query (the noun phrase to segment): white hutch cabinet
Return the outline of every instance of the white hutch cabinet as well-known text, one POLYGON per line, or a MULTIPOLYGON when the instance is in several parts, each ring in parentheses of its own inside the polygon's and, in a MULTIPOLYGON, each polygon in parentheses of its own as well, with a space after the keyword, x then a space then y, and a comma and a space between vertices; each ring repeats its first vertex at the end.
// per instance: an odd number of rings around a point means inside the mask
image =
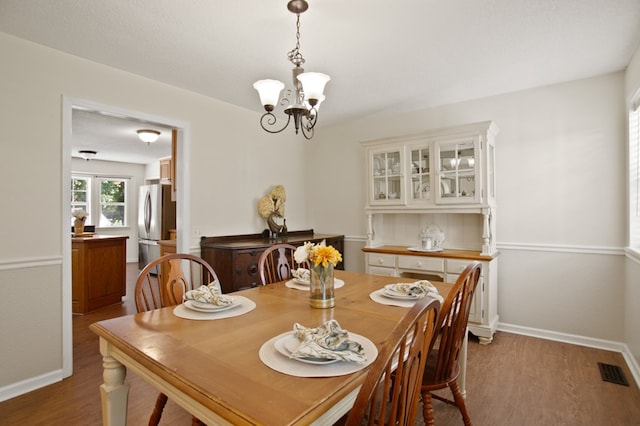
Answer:
POLYGON ((364 249, 367 273, 423 278, 453 282, 470 261, 477 260, 482 263, 482 276, 477 288, 469 321, 469 330, 485 344, 490 343, 498 323, 497 304, 497 277, 498 255, 495 236, 496 204, 495 175, 495 136, 499 129, 490 121, 428 131, 418 135, 361 142, 366 151, 367 171, 367 203, 365 210, 368 220, 367 243, 364 249), (420 231, 430 225, 435 225, 444 230, 445 238, 442 246, 427 250, 421 249, 418 239, 420 231))

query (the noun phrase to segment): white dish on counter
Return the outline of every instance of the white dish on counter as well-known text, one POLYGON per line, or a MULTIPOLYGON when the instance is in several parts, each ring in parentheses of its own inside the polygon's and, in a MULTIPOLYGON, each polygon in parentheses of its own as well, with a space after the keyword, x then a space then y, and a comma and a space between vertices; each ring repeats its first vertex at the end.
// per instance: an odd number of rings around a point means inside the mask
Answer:
POLYGON ((424 248, 420 247, 408 247, 409 252, 410 251, 419 252, 439 252, 443 251, 443 248, 441 247, 433 247, 429 249, 424 248))

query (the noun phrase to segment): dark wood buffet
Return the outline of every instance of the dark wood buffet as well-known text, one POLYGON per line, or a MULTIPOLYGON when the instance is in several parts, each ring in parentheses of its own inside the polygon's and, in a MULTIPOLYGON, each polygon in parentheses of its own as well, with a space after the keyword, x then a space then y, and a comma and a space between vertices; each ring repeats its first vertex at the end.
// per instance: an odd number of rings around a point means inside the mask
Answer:
POLYGON ((313 229, 298 231, 289 231, 286 236, 275 241, 270 239, 262 234, 252 234, 210 237, 202 237, 200 242, 201 250, 201 257, 211 265, 218 276, 224 293, 231 292, 258 286, 260 282, 258 272, 258 260, 262 252, 273 244, 285 242, 297 247, 307 242, 319 243, 324 240, 339 251, 343 257, 343 261, 337 265, 336 269, 344 269, 344 235, 326 234, 315 234, 313 229))

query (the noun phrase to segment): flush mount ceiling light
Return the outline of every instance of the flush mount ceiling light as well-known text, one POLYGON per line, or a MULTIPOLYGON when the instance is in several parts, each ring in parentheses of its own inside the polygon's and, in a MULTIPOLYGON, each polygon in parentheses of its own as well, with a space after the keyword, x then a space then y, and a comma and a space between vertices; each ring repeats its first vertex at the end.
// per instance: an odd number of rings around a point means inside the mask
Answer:
POLYGON ((82 150, 78 151, 78 154, 87 161, 91 160, 92 159, 96 156, 97 152, 98 151, 88 150, 82 150))
POLYGON ((147 129, 146 129, 137 130, 138 137, 144 142, 146 142, 149 144, 154 142, 157 141, 161 133, 161 132, 155 130, 147 129))
POLYGON ((293 119, 296 135, 300 129, 306 139, 312 139, 314 132, 314 127, 317 121, 319 104, 326 98, 323 94, 324 88, 330 77, 325 74, 313 72, 305 72, 301 66, 305 61, 300 50, 300 14, 308 10, 308 3, 304 0, 290 0, 287 5, 288 10, 296 15, 296 44, 294 49, 288 53, 288 59, 295 66, 292 71, 294 90, 286 90, 284 97, 279 100, 280 93, 285 85, 281 81, 267 79, 255 82, 253 86, 259 93, 261 102, 266 111, 259 120, 263 129, 270 133, 278 133, 287 128, 293 115, 293 119), (272 113, 277 102, 284 107, 284 113, 288 116, 287 121, 282 128, 276 129, 277 117, 272 113))

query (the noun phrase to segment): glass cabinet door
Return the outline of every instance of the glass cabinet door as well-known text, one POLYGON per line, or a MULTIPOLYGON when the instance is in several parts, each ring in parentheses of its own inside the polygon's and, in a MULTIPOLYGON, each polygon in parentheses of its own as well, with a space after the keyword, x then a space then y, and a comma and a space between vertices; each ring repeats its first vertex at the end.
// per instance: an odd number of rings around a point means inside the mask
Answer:
POLYGON ((403 171, 400 148, 392 151, 374 152, 371 155, 371 160, 372 186, 370 196, 370 200, 371 204, 401 204, 404 202, 403 185, 403 171))
POLYGON ((432 200, 431 189, 431 171, 430 154, 429 145, 419 146, 411 147, 409 162, 409 168, 411 175, 411 185, 410 183, 411 193, 407 195, 412 202, 427 202, 432 200))
POLYGON ((471 139, 466 139, 458 141, 444 141, 436 143, 438 174, 438 182, 436 188, 436 201, 441 204, 454 203, 472 203, 480 200, 479 177, 477 173, 479 169, 479 140, 471 139))

